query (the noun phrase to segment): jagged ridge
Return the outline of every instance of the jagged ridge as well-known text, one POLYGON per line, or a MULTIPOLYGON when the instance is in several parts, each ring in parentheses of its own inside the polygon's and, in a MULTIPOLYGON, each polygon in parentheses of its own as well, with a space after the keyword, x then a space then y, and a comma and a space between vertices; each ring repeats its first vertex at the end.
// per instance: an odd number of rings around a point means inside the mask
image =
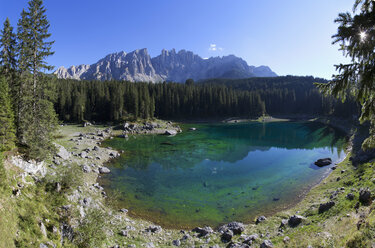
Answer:
POLYGON ((59 78, 83 80, 111 80, 144 81, 156 82, 167 81, 184 82, 187 78, 192 78, 195 80, 199 80, 211 78, 237 78, 260 77, 274 77, 278 75, 266 66, 250 66, 242 59, 233 55, 218 57, 212 57, 208 59, 204 59, 190 51, 180 50, 178 53, 173 49, 169 51, 163 49, 161 55, 151 58, 146 49, 139 49, 129 53, 121 52, 110 54, 96 63, 91 65, 87 65, 71 66, 70 68, 60 67, 54 73, 59 78))

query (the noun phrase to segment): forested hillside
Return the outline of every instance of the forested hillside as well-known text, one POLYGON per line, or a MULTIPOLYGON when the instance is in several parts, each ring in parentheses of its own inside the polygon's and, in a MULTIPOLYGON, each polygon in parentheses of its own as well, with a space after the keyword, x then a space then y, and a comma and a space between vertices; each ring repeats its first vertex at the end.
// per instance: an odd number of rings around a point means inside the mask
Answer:
POLYGON ((66 80, 60 79, 56 81, 58 97, 55 106, 61 120, 71 122, 87 120, 92 121, 119 121, 127 117, 140 118, 149 118, 153 117, 171 119, 211 118, 242 117, 257 117, 264 114, 275 115, 303 115, 310 116, 333 115, 343 118, 350 118, 358 113, 358 107, 353 101, 348 100, 344 103, 333 98, 323 96, 315 87, 314 82, 326 82, 325 80, 311 77, 303 77, 288 76, 272 78, 254 78, 234 80, 214 79, 194 84, 190 79, 185 84, 173 83, 163 83, 159 84, 147 83, 136 83, 121 81, 107 81, 103 82, 66 80))

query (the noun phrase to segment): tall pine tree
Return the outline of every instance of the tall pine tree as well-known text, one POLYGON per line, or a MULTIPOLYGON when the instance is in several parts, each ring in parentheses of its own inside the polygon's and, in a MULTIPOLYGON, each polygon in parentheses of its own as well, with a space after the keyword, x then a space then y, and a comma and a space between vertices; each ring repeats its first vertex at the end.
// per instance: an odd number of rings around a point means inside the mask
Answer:
POLYGON ((7 17, 4 23, 3 30, 1 31, 0 46, 1 47, 0 52, 0 64, 3 75, 5 75, 6 79, 11 79, 13 76, 15 72, 17 67, 16 52, 16 44, 17 46, 16 40, 16 36, 13 31, 13 27, 10 25, 10 21, 7 17))
POLYGON ((43 6, 42 0, 31 0, 27 11, 22 12, 18 27, 19 59, 19 63, 21 74, 21 82, 19 91, 22 96, 18 115, 19 136, 20 142, 26 145, 29 149, 29 157, 41 159, 45 157, 46 151, 50 151, 54 149, 52 142, 53 134, 57 127, 57 118, 53 106, 53 93, 51 80, 42 73, 53 68, 46 63, 46 58, 54 53, 50 50, 54 41, 47 41, 51 35, 48 31, 50 25, 45 14, 46 10, 43 6))
POLYGON ((15 140, 15 135, 14 118, 9 92, 8 84, 6 81, 4 76, 0 76, 0 152, 9 150, 14 148, 15 140))
POLYGON ((326 84, 318 84, 318 87, 324 92, 341 98, 345 100, 349 94, 353 95, 362 106, 360 121, 367 121, 371 122, 370 135, 363 144, 363 148, 375 147, 375 51, 375 2, 372 0, 356 0, 353 9, 353 13, 340 13, 338 18, 334 21, 339 24, 337 35, 333 35, 334 43, 339 43, 345 56, 351 58, 351 63, 336 65, 339 74, 334 76, 333 80, 326 84))

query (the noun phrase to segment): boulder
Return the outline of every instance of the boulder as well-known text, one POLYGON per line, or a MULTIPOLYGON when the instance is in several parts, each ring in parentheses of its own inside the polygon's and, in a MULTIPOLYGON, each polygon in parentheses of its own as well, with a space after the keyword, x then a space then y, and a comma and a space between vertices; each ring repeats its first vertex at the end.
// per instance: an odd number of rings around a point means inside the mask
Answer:
POLYGON ((157 233, 161 232, 162 230, 163 229, 159 226, 155 225, 153 225, 149 226, 147 229, 146 227, 146 232, 157 233))
POLYGON ((194 232, 198 233, 198 237, 203 237, 213 232, 212 228, 208 226, 207 226, 203 228, 197 227, 192 230, 192 232, 194 232))
POLYGON ((87 153, 86 151, 83 151, 79 154, 81 158, 86 158, 88 154, 87 153))
POLYGON ((87 173, 91 172, 91 168, 87 165, 83 165, 82 168, 83 172, 87 173))
POLYGON ((372 198, 371 191, 367 188, 361 188, 359 194, 359 200, 361 203, 366 205, 370 203, 371 201, 371 196, 372 198))
POLYGON ((67 160, 69 159, 71 155, 65 148, 65 147, 58 145, 57 144, 58 149, 59 149, 57 153, 57 156, 63 159, 63 160, 67 160))
POLYGON ((220 233, 224 233, 225 231, 230 230, 232 231, 234 235, 239 235, 243 232, 245 228, 244 229, 244 224, 239 222, 231 222, 227 224, 220 227, 219 230, 220 233))
POLYGON ((269 240, 264 240, 262 244, 261 243, 260 248, 273 248, 274 247, 271 241, 269 240))
POLYGON ((298 226, 302 221, 305 218, 303 217, 298 215, 294 215, 290 217, 288 221, 289 226, 294 227, 298 226))
POLYGON ((170 129, 165 131, 165 135, 172 135, 172 136, 177 134, 177 131, 175 130, 170 129))
POLYGON ((99 169, 99 173, 102 174, 106 174, 110 173, 110 169, 109 169, 106 167, 100 167, 99 169))
POLYGON ((128 231, 126 230, 121 230, 119 234, 122 236, 127 237, 128 235, 128 231))
POLYGON ((318 211, 319 213, 320 214, 327 211, 334 206, 335 206, 335 202, 331 201, 328 201, 330 202, 320 204, 318 211))
POLYGON ((314 164, 320 167, 326 166, 332 164, 332 159, 330 158, 325 158, 321 159, 318 159, 314 164))
POLYGON ((354 194, 352 193, 348 193, 346 196, 347 199, 349 200, 353 200, 354 198, 354 194))
POLYGON ((257 224, 258 224, 268 219, 264 216, 259 216, 258 218, 257 216, 256 223, 257 224))
POLYGON ((181 245, 181 241, 177 239, 178 240, 173 240, 172 243, 174 246, 180 246, 181 245))
POLYGON ((124 214, 128 213, 128 209, 123 208, 119 210, 121 213, 126 213, 124 214))
POLYGON ((234 234, 231 230, 227 229, 229 230, 224 231, 221 236, 221 238, 222 242, 226 243, 231 241, 234 235, 234 234))
POLYGON ((288 223, 288 220, 286 219, 282 219, 281 221, 280 228, 286 227, 288 223))
POLYGON ((252 234, 254 235, 251 235, 247 237, 246 236, 243 242, 245 244, 250 245, 260 237, 256 234, 252 234))

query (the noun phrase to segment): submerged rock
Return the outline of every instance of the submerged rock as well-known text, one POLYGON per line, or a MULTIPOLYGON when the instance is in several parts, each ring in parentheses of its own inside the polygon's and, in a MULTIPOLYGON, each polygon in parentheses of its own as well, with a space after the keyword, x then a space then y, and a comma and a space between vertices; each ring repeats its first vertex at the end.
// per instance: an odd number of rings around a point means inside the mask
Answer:
POLYGON ((332 164, 332 159, 330 158, 325 158, 321 159, 318 159, 314 164, 320 167, 326 166, 332 164))
POLYGON ((165 135, 176 135, 177 133, 177 131, 175 130, 166 130, 165 133, 165 135))

